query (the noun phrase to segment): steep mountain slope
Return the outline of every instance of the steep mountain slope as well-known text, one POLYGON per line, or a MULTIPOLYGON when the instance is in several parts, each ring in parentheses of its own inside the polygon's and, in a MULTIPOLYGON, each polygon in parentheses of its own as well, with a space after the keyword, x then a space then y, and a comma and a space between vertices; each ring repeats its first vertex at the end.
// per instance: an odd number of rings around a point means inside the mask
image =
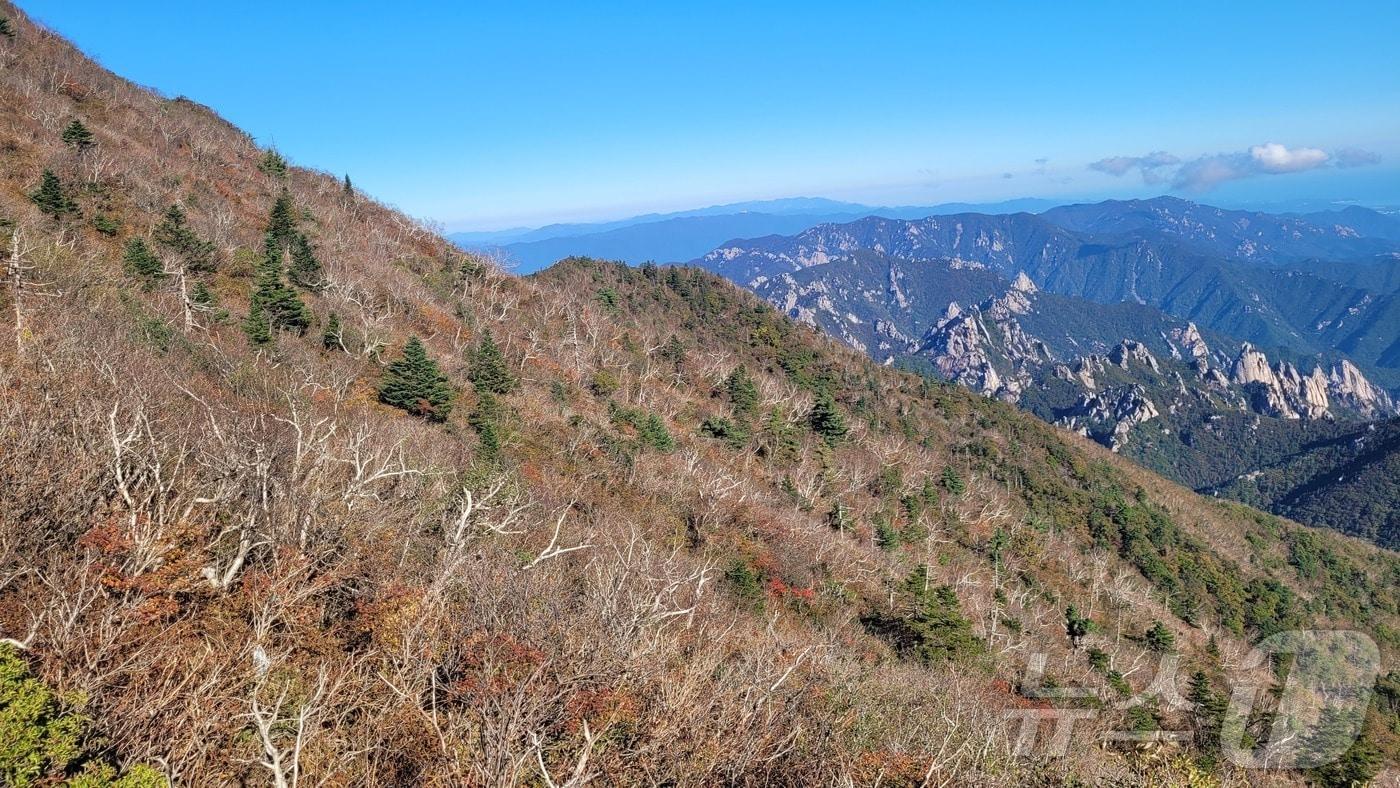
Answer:
POLYGON ((1343 532, 1368 538, 1390 548, 1400 548, 1400 420, 1392 420, 1341 430, 1304 445, 1301 449, 1221 487, 1219 493, 1298 519, 1322 524, 1343 532))
MULTIPOLYGON (((1148 668, 1168 649, 1218 691, 1259 635, 1310 624, 1371 632, 1390 661, 1400 645, 1400 561, 1365 544, 1194 495, 1002 404, 872 363, 705 271, 571 261, 529 279, 511 277, 325 175, 289 166, 204 108, 118 80, 1 1, 15 38, 0 41, 0 200, 7 279, 2 312, 11 326, 0 352, 0 626, 6 667, 22 664, 91 723, 81 748, 20 761, 28 781, 143 763, 177 784, 635 784, 1159 784, 1201 780, 1207 761, 1145 756, 1104 736, 1124 728, 1193 731, 1210 711, 1159 700, 1127 708, 1127 697, 1173 679, 1148 668), (1020 751, 1019 711, 1047 711, 1057 686, 1089 690, 1062 703, 1096 715, 1074 729, 1073 759, 1020 751)), ((1371 708, 1367 742, 1393 753, 1391 711, 1371 708)), ((1269 771, 1264 780, 1296 784, 1300 774, 1269 771)), ((1241 669, 1267 688, 1271 669, 1241 669)))

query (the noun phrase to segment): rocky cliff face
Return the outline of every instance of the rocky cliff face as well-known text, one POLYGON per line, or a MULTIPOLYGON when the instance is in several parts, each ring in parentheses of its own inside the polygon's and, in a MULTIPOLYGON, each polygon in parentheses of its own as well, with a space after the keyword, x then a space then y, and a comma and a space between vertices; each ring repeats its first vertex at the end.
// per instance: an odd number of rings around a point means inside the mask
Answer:
POLYGON ((1324 373, 1320 365, 1304 376, 1290 363, 1281 361, 1271 366, 1267 355, 1245 342, 1233 363, 1229 381, 1246 389, 1252 407, 1259 413, 1280 418, 1330 419, 1335 417, 1333 405, 1366 418, 1384 417, 1395 413, 1395 405, 1387 393, 1375 386, 1349 361, 1344 360, 1332 366, 1330 373, 1324 373))

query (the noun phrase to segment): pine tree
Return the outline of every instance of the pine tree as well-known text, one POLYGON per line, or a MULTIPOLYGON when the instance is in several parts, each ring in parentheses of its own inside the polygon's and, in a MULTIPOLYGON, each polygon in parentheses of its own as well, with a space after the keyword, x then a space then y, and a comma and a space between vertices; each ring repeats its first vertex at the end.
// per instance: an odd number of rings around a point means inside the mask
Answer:
POLYGON ((983 647, 972 631, 970 621, 962 615, 959 601, 953 589, 946 585, 934 587, 929 584, 927 565, 920 565, 905 580, 902 588, 910 609, 904 616, 873 614, 861 619, 867 628, 886 639, 903 656, 927 664, 932 664, 961 659, 979 653, 983 647))
POLYGON ((288 273, 289 278, 292 283, 305 289, 313 291, 318 290, 324 285, 322 266, 317 259, 309 241, 305 235, 297 233, 294 237, 291 247, 291 262, 288 273))
POLYGON ((0 17, 0 36, 13 39, 15 34, 13 27, 9 20, 4 17, 0 17))
POLYGON ((344 195, 353 196, 354 194, 354 189, 350 177, 347 173, 344 177, 342 186, 344 195))
POLYGON ((161 262, 150 249, 143 239, 132 237, 125 245, 123 258, 124 266, 128 273, 154 281, 164 279, 167 275, 161 262))
POLYGON ((737 415, 747 420, 756 412, 759 401, 759 395, 757 387, 754 381, 748 374, 746 369, 741 365, 733 370, 725 381, 725 389, 737 415))
POLYGON ((1368 785, 1384 764, 1383 755, 1364 729, 1364 720, 1354 712, 1332 706, 1324 708, 1318 723, 1304 741, 1305 751, 1318 765, 1308 770, 1309 777, 1318 785, 1337 788, 1368 785))
POLYGON ((96 144, 92 134, 79 119, 73 119, 62 133, 61 138, 64 143, 81 151, 89 148, 96 144))
POLYGON ((845 437, 848 431, 844 416, 829 391, 824 389, 819 391, 808 417, 810 428, 829 445, 833 446, 845 437))
POLYGON ((37 205, 42 212, 51 216, 56 222, 66 214, 78 212, 77 204, 65 193, 60 179, 50 170, 44 169, 40 186, 28 196, 37 205))
POLYGON ((189 272, 196 273, 211 272, 215 270, 214 253, 214 243, 202 239, 188 226, 186 214, 178 204, 172 204, 152 234, 156 243, 179 256, 189 272))
POLYGON ((340 319, 337 313, 331 312, 328 317, 326 325, 322 335, 322 342, 324 349, 331 350, 341 347, 343 343, 343 330, 340 319))
POLYGON ((639 427, 639 436, 646 445, 663 452, 668 452, 674 450, 676 445, 673 439, 662 420, 657 414, 652 413, 647 415, 639 427))
POLYGON ((412 337, 404 347, 402 358, 390 364, 381 382, 378 398, 384 403, 437 422, 444 421, 451 412, 453 392, 446 377, 441 372, 438 364, 429 357, 425 348, 417 337, 412 337))
POLYGON ((874 526, 876 547, 886 551, 890 551, 896 548, 900 542, 900 535, 889 517, 885 515, 880 515, 875 520, 874 526))
POLYGON ((191 290, 190 297, 190 301, 196 306, 202 308, 212 308, 217 306, 218 301, 215 295, 204 282, 197 282, 191 290))
POLYGON ((269 245, 258 268, 255 290, 252 297, 253 308, 260 309, 273 330, 288 330, 302 335, 311 323, 311 313, 292 288, 283 281, 282 254, 269 245))
POLYGON ((491 332, 484 331, 478 346, 472 354, 469 372, 469 378, 478 392, 485 392, 497 395, 507 395, 515 389, 517 382, 510 370, 501 351, 494 341, 491 332))

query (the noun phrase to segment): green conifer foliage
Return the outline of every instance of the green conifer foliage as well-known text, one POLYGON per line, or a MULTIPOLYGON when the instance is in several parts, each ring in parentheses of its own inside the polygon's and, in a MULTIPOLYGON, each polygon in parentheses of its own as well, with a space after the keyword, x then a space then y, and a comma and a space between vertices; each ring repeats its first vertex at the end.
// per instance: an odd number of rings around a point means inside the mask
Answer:
POLYGON ((312 314, 293 289, 284 282, 281 254, 274 249, 267 249, 263 259, 258 268, 256 284, 252 299, 253 310, 261 310, 273 330, 286 330, 302 335, 311 323, 312 314))
POLYGON ((468 422, 477 433, 479 441, 478 449, 483 460, 494 463, 499 460, 501 447, 500 430, 502 407, 495 394, 487 391, 479 392, 477 405, 468 418, 468 422))
POLYGON ((296 224, 297 220, 295 209, 289 191, 284 188, 277 198, 270 212, 268 224, 265 230, 266 237, 280 249, 286 249, 290 248, 297 234, 296 224))
POLYGON ((1160 620, 1156 620, 1144 635, 1144 641, 1150 650, 1160 653, 1167 653, 1173 651, 1175 647, 1174 635, 1160 620))
POLYGON ((965 491, 966 487, 964 482, 961 477, 952 466, 945 466, 942 473, 941 482, 945 490, 952 495, 960 495, 965 491))
POLYGON ((469 377, 477 391, 499 395, 507 395, 516 388, 517 382, 510 370, 501 351, 494 341, 491 332, 488 330, 483 333, 478 346, 472 354, 469 377))
POLYGON ((65 192, 59 178, 51 170, 45 169, 43 173, 40 186, 28 196, 37 205, 42 212, 49 215, 56 221, 60 220, 67 214, 74 214, 78 212, 77 204, 65 192))
POLYGON ((756 411, 759 403, 759 394, 755 381, 750 377, 743 365, 736 367, 725 380, 725 389, 737 415, 745 419, 751 418, 756 411))
POLYGON ((298 286, 308 290, 318 290, 324 285, 323 270, 306 235, 298 233, 294 237, 291 246, 291 262, 288 273, 290 281, 298 286))
POLYGON ((94 136, 79 119, 73 119, 61 134, 61 138, 64 143, 81 151, 90 148, 96 144, 94 136))
POLYGON ((144 278, 153 281, 158 281, 167 277, 162 264, 142 238, 130 238, 125 246, 123 258, 125 269, 132 275, 144 278))
POLYGON ((252 304, 248 315, 243 324, 243 329, 251 344, 256 347, 263 346, 270 344, 272 339, 272 326, 266 310, 255 300, 252 304))
POLYGON ((970 621, 962 615, 957 595, 950 586, 930 586, 926 565, 920 565, 906 579, 902 587, 903 604, 907 611, 903 616, 876 612, 866 616, 861 620, 869 630, 886 640, 902 657, 926 664, 932 664, 965 659, 981 652, 982 645, 973 632, 970 621))
POLYGON ((1069 605, 1065 613, 1065 621, 1066 633, 1074 648, 1079 648, 1084 637, 1089 633, 1090 623, 1088 618, 1081 616, 1075 605, 1069 605))
POLYGON ((180 257, 188 271, 192 273, 203 273, 215 271, 214 248, 213 243, 200 238, 188 224, 186 214, 178 204, 172 204, 152 234, 156 243, 180 257))
POLYGON ((4 17, 0 17, 0 36, 13 39, 15 34, 13 26, 8 19, 4 17))
POLYGON ((278 178, 284 178, 287 173, 287 163, 283 157, 275 150, 268 150, 264 155, 259 164, 259 169, 265 174, 271 177, 278 178))
POLYGON ((813 406, 808 418, 810 428, 829 445, 833 446, 844 438, 847 434, 848 430, 844 416, 829 391, 822 389, 817 395, 813 406))
POLYGON ((381 382, 378 395, 381 401, 432 421, 441 422, 447 418, 452 408, 453 393, 448 381, 441 371, 437 363, 429 357, 425 348, 417 337, 412 337, 404 347, 402 358, 390 364, 381 382))

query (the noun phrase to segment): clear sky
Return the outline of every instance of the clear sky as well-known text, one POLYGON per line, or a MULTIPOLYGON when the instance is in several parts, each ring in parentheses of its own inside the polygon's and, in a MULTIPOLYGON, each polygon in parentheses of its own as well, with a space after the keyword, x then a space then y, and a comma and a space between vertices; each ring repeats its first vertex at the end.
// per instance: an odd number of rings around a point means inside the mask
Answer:
POLYGON ((1175 193, 1216 202, 1310 197, 1400 203, 1400 2, 1258 3, 773 2, 715 3, 501 2, 172 2, 161 0, 18 0, 27 11, 130 80, 207 104, 298 164, 351 175, 358 187, 413 214, 461 230, 605 218, 740 200, 804 195, 890 205, 993 200, 1024 196, 1080 198, 1175 193))

